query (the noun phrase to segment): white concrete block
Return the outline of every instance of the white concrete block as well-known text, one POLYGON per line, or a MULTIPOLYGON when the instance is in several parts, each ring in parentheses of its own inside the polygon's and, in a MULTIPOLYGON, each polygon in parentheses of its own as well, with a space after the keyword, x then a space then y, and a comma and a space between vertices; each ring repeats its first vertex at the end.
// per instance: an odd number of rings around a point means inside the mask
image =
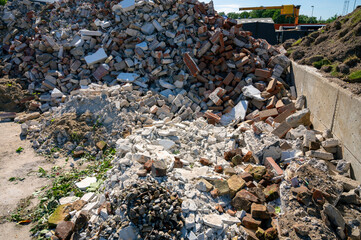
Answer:
POLYGON ((85 59, 86 63, 89 65, 95 64, 100 62, 104 60, 108 57, 106 53, 103 48, 101 48, 97 50, 94 54, 86 56, 85 59))

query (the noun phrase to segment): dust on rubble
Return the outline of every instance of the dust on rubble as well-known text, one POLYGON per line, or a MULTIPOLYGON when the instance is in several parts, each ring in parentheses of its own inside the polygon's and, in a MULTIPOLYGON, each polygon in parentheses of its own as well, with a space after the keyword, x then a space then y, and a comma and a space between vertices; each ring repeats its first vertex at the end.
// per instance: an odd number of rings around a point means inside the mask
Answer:
POLYGON ((48 125, 39 132, 33 132, 34 134, 29 138, 37 138, 41 135, 42 136, 46 136, 47 146, 51 146, 60 148, 65 154, 70 154, 74 150, 75 146, 74 144, 83 146, 83 149, 87 150, 91 152, 97 142, 100 141, 106 140, 103 133, 105 130, 103 126, 97 122, 97 118, 90 112, 86 112, 78 116, 76 113, 67 113, 58 118, 51 118, 46 120, 48 125))

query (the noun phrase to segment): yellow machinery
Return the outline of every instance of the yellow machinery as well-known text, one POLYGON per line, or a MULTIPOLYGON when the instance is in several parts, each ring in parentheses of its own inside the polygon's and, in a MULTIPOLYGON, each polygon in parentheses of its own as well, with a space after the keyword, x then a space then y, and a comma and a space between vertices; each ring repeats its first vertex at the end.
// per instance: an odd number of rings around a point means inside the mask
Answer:
POLYGON ((296 5, 284 5, 280 6, 276 6, 262 7, 264 6, 258 7, 253 7, 239 8, 240 11, 247 10, 257 10, 276 9, 280 9, 281 11, 281 15, 285 15, 287 17, 293 17, 295 18, 295 22, 296 26, 298 24, 300 7, 301 7, 300 5, 294 6, 296 5))

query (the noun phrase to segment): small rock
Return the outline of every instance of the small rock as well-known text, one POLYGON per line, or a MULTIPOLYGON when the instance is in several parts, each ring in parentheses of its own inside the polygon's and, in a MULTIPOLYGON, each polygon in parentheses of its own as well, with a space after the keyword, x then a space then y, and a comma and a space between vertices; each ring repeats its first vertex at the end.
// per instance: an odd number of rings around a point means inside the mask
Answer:
POLYGON ((310 116, 310 110, 307 108, 304 109, 293 114, 286 118, 285 122, 293 128, 295 128, 299 126, 300 125, 308 126, 311 125, 310 116))
POLYGON ((92 183, 96 183, 97 181, 96 177, 86 177, 86 178, 80 181, 81 182, 76 182, 75 185, 81 190, 86 190, 92 183))
POLYGON ((223 223, 219 215, 215 214, 211 214, 203 217, 204 224, 210 227, 217 229, 223 229, 223 223))
POLYGON ((167 171, 167 167, 165 163, 162 161, 154 161, 151 168, 152 175, 156 177, 161 177, 166 176, 167 171))
POLYGON ((61 239, 69 239, 71 235, 73 232, 74 227, 74 223, 70 221, 61 221, 57 226, 55 230, 55 235, 61 239))

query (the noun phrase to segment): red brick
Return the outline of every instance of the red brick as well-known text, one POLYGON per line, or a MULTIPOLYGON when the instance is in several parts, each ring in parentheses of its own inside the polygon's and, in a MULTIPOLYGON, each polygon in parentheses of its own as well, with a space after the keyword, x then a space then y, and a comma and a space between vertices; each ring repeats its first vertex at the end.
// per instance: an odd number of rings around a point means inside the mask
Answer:
POLYGON ((204 114, 206 118, 212 120, 216 122, 214 123, 219 123, 221 118, 217 115, 211 112, 207 111, 208 112, 204 112, 206 113, 204 114))
POLYGON ((271 116, 275 116, 278 115, 278 112, 276 108, 274 108, 265 110, 259 112, 259 116, 261 119, 262 120, 267 118, 271 116))
POLYGON ((233 80, 234 76, 235 75, 231 72, 230 72, 223 81, 223 84, 228 85, 229 85, 232 80, 233 80))
POLYGON ((242 58, 243 59, 236 62, 236 67, 239 68, 243 66, 248 63, 250 59, 249 58, 247 55, 246 57, 242 58))
POLYGON ((257 68, 255 71, 255 76, 260 77, 267 78, 271 77, 271 71, 263 69, 257 68))
POLYGON ((210 110, 217 111, 221 111, 225 108, 222 106, 212 106, 207 108, 210 110))
POLYGON ((288 110, 292 111, 296 111, 295 104, 293 103, 289 103, 291 104, 288 104, 278 109, 278 112, 281 113, 282 113, 288 109, 288 110))
POLYGON ((272 157, 266 157, 265 162, 264 160, 264 165, 268 168, 275 170, 278 175, 283 175, 283 171, 279 166, 274 160, 272 157))
POLYGON ((221 36, 221 32, 219 31, 218 31, 214 33, 209 40, 214 44, 215 44, 219 41, 221 36))
POLYGON ((207 26, 202 26, 198 28, 198 34, 202 34, 206 32, 207 30, 207 26))
POLYGON ((110 72, 102 66, 104 65, 100 65, 93 74, 94 78, 99 81, 110 72))
POLYGON ((277 80, 273 78, 272 79, 268 84, 267 89, 266 87, 266 91, 271 93, 275 89, 277 84, 277 80))
POLYGON ((247 215, 242 219, 242 223, 247 229, 256 230, 257 230, 259 226, 260 226, 262 222, 254 219, 249 215, 247 215))
POLYGON ((211 165, 211 164, 208 159, 204 158, 200 158, 200 163, 203 165, 207 166, 211 165))
POLYGON ((267 109, 271 109, 274 108, 277 100, 276 96, 272 96, 269 100, 269 101, 266 107, 267 109))
POLYGON ((199 80, 200 82, 207 83, 208 83, 208 79, 199 74, 196 76, 197 80, 199 80))
POLYGON ((183 60, 187 67, 190 72, 190 73, 192 76, 196 76, 200 71, 200 70, 195 62, 191 56, 187 53, 185 53, 183 57, 183 60))
POLYGON ((253 105, 258 109, 262 109, 263 105, 264 107, 264 102, 263 101, 259 101, 254 99, 251 101, 252 105, 253 105))
POLYGON ((286 110, 277 116, 274 120, 276 122, 280 123, 284 121, 285 121, 286 118, 295 112, 295 110, 290 109, 286 109, 286 110))
POLYGON ((282 99, 278 100, 276 104, 276 108, 278 109, 285 106, 282 100, 280 100, 282 99))
POLYGON ((261 204, 252 203, 251 208, 251 213, 253 218, 260 219, 269 219, 270 217, 270 216, 267 211, 267 207, 265 205, 261 204))
POLYGON ((286 133, 291 129, 291 125, 290 127, 286 122, 284 122, 280 124, 277 128, 272 131, 272 135, 273 134, 279 137, 280 138, 281 138, 286 135, 286 133))

